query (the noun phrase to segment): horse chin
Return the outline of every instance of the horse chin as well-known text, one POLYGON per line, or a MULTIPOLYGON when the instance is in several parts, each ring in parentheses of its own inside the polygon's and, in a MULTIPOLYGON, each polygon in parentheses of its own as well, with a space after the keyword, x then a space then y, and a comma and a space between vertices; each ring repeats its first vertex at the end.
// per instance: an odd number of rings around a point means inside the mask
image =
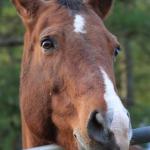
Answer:
POLYGON ((79 132, 78 132, 74 133, 74 134, 76 138, 76 141, 78 149, 79 150, 120 150, 120 149, 116 143, 112 144, 109 146, 108 145, 106 146, 102 145, 102 144, 92 140, 86 136, 82 136, 79 132))
POLYGON ((76 138, 76 141, 78 149, 79 150, 103 150, 102 146, 99 144, 97 144, 89 139, 90 138, 85 138, 85 136, 80 136, 82 135, 78 132, 74 133, 74 134, 76 138))
POLYGON ((113 148, 108 148, 107 146, 107 148, 101 145, 101 144, 94 141, 90 141, 92 142, 88 144, 83 144, 81 141, 77 140, 78 150, 120 150, 120 148, 118 147, 113 147, 115 148, 111 147, 113 148))
POLYGON ((91 144, 89 144, 85 143, 87 144, 83 143, 84 142, 77 139, 78 150, 104 150, 100 144, 93 144, 95 145, 91 144))

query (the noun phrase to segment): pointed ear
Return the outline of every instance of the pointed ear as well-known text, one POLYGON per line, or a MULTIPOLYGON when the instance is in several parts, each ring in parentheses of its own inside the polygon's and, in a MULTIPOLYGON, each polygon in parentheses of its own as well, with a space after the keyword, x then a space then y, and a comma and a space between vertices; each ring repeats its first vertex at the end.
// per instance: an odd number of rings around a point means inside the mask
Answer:
POLYGON ((35 17, 40 9, 44 4, 45 3, 41 0, 12 0, 12 1, 16 8, 24 23, 25 21, 26 23, 29 22, 33 21, 35 17))
POLYGON ((97 14, 103 19, 106 17, 111 8, 113 4, 113 0, 86 0, 88 4, 92 7, 97 14))

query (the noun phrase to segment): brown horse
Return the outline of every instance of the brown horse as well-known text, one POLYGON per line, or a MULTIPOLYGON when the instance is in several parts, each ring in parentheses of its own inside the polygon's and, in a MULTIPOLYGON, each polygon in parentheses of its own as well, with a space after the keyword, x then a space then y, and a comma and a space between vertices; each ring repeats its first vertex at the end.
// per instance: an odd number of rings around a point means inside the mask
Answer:
POLYGON ((119 44, 115 36, 108 31, 103 24, 103 20, 111 8, 112 4, 112 0, 27 0, 12 0, 21 17, 25 26, 26 30, 24 41, 24 49, 21 72, 20 101, 22 123, 23 143, 23 147, 28 148, 51 144, 56 144, 61 146, 66 150, 128 150, 131 137, 131 129, 130 120, 128 114, 116 92, 113 65, 113 61, 119 51, 119 44))

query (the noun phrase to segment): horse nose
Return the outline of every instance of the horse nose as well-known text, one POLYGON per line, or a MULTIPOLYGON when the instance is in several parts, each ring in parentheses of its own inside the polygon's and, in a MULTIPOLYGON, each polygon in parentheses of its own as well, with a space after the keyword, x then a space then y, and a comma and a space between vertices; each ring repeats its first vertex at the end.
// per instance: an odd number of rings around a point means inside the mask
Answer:
POLYGON ((102 144, 102 145, 106 145, 110 143, 115 143, 115 141, 114 134, 110 131, 105 122, 107 122, 104 119, 104 118, 100 112, 94 111, 93 114, 92 112, 88 121, 88 125, 87 128, 89 137, 93 140, 102 144))

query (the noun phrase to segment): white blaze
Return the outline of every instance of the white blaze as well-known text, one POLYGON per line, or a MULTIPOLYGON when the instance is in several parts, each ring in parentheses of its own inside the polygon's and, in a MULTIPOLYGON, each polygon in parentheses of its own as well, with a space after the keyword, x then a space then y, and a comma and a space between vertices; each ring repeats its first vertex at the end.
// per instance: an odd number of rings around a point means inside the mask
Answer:
POLYGON ((113 83, 112 82, 107 74, 104 70, 103 68, 100 68, 101 71, 103 76, 105 88, 104 98, 106 102, 107 106, 107 118, 109 125, 110 128, 113 132, 115 136, 117 142, 121 149, 122 150, 128 150, 129 143, 131 139, 132 134, 130 120, 127 114, 128 113, 126 109, 124 107, 118 95, 116 94, 113 83))
POLYGON ((84 30, 85 25, 85 21, 84 17, 83 17, 80 15, 75 15, 74 24, 74 32, 79 33, 86 33, 85 28, 84 30))

